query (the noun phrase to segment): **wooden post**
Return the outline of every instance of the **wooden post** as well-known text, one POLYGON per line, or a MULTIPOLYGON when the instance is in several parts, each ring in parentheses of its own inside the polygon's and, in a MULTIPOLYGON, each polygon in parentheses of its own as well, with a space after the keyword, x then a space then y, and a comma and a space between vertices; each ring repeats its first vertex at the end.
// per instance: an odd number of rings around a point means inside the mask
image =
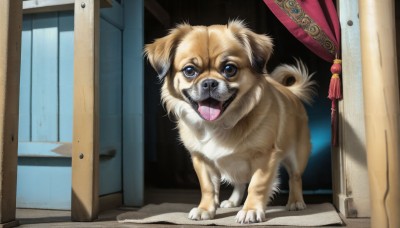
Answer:
POLYGON ((131 206, 142 206, 144 197, 144 107, 143 103, 144 79, 143 59, 142 55, 144 34, 144 0, 137 0, 133 1, 124 1, 124 20, 123 45, 124 49, 123 56, 123 108, 123 161, 123 175, 124 205, 131 206))
POLYGON ((15 220, 16 210, 16 194, 17 164, 18 133, 19 95, 20 66, 21 46, 22 10, 22 1, 18 0, 1 0, 0 11, 0 227, 10 227, 17 226, 18 222, 15 220))
POLYGON ((340 147, 334 148, 332 153, 333 191, 333 202, 340 212, 346 217, 370 217, 369 181, 368 180, 367 155, 365 147, 365 130, 363 88, 360 39, 360 31, 358 13, 359 12, 358 1, 337 0, 339 17, 341 24, 342 51, 341 55, 342 61, 342 80, 344 99, 339 102, 339 121, 340 147))
POLYGON ((71 215, 73 221, 92 221, 97 219, 99 207, 99 183, 98 179, 99 157, 99 64, 99 13, 100 1, 96 0, 81 0, 75 2, 74 37, 74 105, 73 136, 72 167, 72 196, 71 215))
POLYGON ((399 167, 400 161, 400 143, 399 100, 398 75, 396 58, 395 19, 395 5, 393 0, 384 0, 380 1, 370 0, 359 0, 361 40, 362 59, 364 104, 366 128, 367 155, 370 186, 371 204, 371 227, 400 227, 400 171, 399 167))

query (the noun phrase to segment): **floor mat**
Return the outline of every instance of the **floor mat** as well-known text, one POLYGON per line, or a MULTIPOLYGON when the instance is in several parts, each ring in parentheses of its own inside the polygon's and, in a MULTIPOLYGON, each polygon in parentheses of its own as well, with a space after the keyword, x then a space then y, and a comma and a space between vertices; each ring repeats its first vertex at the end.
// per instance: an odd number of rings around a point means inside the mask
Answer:
MULTIPOLYGON (((234 221, 237 213, 241 208, 240 207, 232 208, 218 208, 215 218, 211 220, 194 221, 187 218, 189 212, 195 205, 188 204, 168 203, 164 203, 158 205, 150 204, 137 211, 123 213, 117 216, 118 222, 123 223, 150 224, 148 223, 165 223, 185 225, 208 225, 231 226, 242 226, 234 221)), ((282 206, 276 206, 268 207, 266 213, 267 221, 260 223, 249 224, 256 226, 276 225, 295 226, 313 226, 336 225, 342 225, 342 220, 331 203, 325 203, 321 204, 308 204, 306 209, 301 211, 288 211, 282 206)))

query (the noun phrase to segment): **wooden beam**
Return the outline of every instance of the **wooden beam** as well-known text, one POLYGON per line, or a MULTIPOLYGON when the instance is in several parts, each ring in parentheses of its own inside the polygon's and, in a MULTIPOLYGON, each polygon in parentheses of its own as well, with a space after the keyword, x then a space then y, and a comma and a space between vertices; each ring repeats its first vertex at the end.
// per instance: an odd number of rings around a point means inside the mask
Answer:
POLYGON ((144 3, 145 8, 166 28, 169 28, 170 26, 170 17, 168 12, 155 0, 145 0, 144 3))
POLYGON ((144 201, 144 116, 145 118, 143 100, 144 102, 144 69, 142 52, 144 41, 144 3, 148 0, 137 0, 133 1, 125 1, 124 10, 124 21, 125 27, 123 35, 123 45, 124 49, 123 56, 123 109, 123 193, 124 206, 142 206, 144 201), (135 97, 135 99, 130 98, 135 97))
POLYGON ((30 0, 26 1, 23 1, 23 14, 38 13, 51 12, 56 11, 60 11, 73 10, 74 8, 74 4, 75 0, 60 0, 56 1, 52 0, 38 0, 40 1, 34 0, 30 0))
MULTIPOLYGON (((24 0, 23 3, 23 14, 42 13, 60 11, 74 10, 74 6, 75 0, 24 0)), ((100 0, 100 7, 103 8, 112 7, 112 0, 100 0)))
POLYGON ((341 24, 342 50, 342 78, 343 92, 345 99, 339 101, 339 131, 341 144, 339 148, 333 148, 332 156, 333 190, 333 201, 336 207, 345 217, 370 217, 369 183, 368 180, 367 155, 365 147, 365 132, 364 109, 364 104, 362 84, 361 58, 360 35, 358 12, 358 1, 338 0, 339 17, 341 24))
POLYGON ((115 209, 122 206, 123 204, 123 194, 119 192, 118 193, 114 193, 105 195, 100 197, 99 200, 99 211, 102 212, 115 209))
POLYGON ((71 215, 73 221, 92 221, 97 218, 99 209, 99 130, 99 38, 100 2, 97 0, 83 0, 75 2, 74 35, 74 102, 72 167, 72 196, 71 215))
POLYGON ((19 0, 2 0, 0 7, 0 100, 0 227, 8 227, 17 226, 18 222, 15 220, 16 206, 16 191, 17 169, 18 128, 19 108, 19 91, 20 69, 21 42, 22 16, 22 2, 19 0))
POLYGON ((364 106, 366 127, 367 155, 370 187, 371 209, 371 227, 400 227, 400 126, 400 117, 398 77, 395 31, 395 5, 394 0, 384 0, 380 1, 370 0, 359 0, 361 41, 363 81, 364 106))

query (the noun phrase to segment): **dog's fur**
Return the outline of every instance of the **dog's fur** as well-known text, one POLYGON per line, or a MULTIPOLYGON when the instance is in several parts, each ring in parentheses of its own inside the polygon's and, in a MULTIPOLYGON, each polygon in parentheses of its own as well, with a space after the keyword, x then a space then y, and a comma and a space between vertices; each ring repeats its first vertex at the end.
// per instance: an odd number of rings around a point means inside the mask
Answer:
POLYGON ((189 212, 189 218, 196 220, 212 219, 218 206, 225 207, 234 207, 240 204, 248 183, 248 194, 243 207, 236 217, 238 223, 264 222, 266 205, 275 183, 279 164, 283 164, 289 174, 290 191, 287 206, 288 210, 300 210, 306 207, 302 194, 302 181, 301 176, 306 166, 311 148, 307 114, 301 101, 310 102, 312 94, 312 82, 304 65, 300 62, 295 66, 281 65, 269 75, 266 71, 266 64, 273 50, 273 45, 269 36, 256 34, 250 30, 240 21, 231 21, 226 25, 198 26, 182 24, 171 30, 167 36, 157 39, 152 43, 145 46, 145 54, 163 82, 161 96, 167 111, 176 117, 181 140, 190 153, 200 183, 202 195, 200 204, 189 212), (234 191, 229 199, 219 203, 219 189, 221 180, 234 185, 234 191))

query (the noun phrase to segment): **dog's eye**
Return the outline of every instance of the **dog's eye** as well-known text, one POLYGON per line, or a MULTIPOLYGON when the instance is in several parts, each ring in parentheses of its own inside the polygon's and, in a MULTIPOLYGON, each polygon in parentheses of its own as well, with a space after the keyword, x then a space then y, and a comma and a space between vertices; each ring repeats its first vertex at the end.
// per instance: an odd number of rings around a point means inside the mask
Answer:
POLYGON ((188 66, 184 68, 183 69, 182 71, 185 76, 185 77, 192 78, 197 76, 198 74, 198 72, 196 68, 192 66, 188 66))
POLYGON ((224 66, 222 70, 222 74, 227 78, 229 78, 235 76, 237 72, 237 68, 236 66, 231 64, 228 64, 224 66))

